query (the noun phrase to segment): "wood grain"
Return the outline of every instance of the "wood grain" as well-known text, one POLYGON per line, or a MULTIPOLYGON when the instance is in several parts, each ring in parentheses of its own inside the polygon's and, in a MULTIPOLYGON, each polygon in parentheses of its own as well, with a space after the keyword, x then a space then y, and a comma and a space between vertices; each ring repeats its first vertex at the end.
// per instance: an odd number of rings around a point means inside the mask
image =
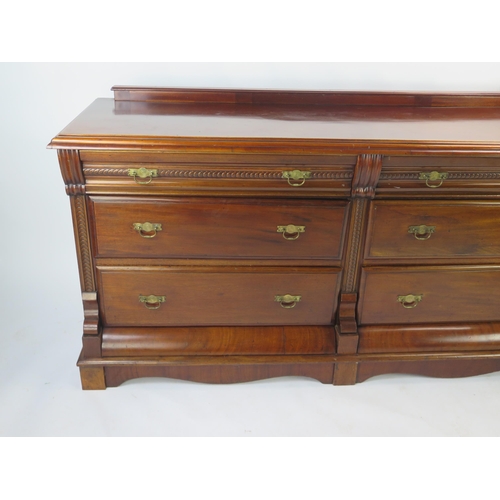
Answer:
POLYGON ((469 377, 493 372, 500 371, 500 359, 464 359, 457 358, 453 359, 400 361, 396 360, 390 361, 368 361, 359 364, 356 382, 361 382, 378 375, 391 373, 410 374, 433 377, 446 378, 469 377))
POLYGON ((112 89, 115 101, 159 101, 170 102, 223 103, 270 104, 333 105, 351 106, 355 105, 372 106, 409 106, 432 107, 448 106, 453 107, 486 107, 491 106, 500 108, 500 97, 496 94, 468 93, 461 92, 449 93, 439 93, 417 92, 410 93, 398 92, 350 92, 334 91, 264 90, 216 89, 174 88, 115 85, 112 89))
POLYGON ((500 309, 498 305, 500 298, 500 290, 497 284, 500 277, 500 266, 436 266, 432 267, 416 266, 414 267, 375 267, 363 269, 362 273, 358 311, 359 323, 363 325, 390 324, 446 323, 452 321, 476 322, 500 320, 500 309), (398 296, 404 296, 410 294, 424 296, 415 308, 405 308, 398 300, 398 296))
POLYGON ((460 323, 401 325, 378 325, 362 326, 358 327, 359 339, 359 353, 399 353, 422 352, 458 352, 471 351, 469 352, 500 350, 500 322, 485 322, 471 323, 463 322, 460 323))
POLYGON ((99 268, 100 298, 104 324, 108 326, 131 326, 139 324, 145 326, 272 325, 329 325, 335 311, 340 270, 333 268, 301 268, 285 271, 279 268, 261 268, 229 267, 225 269, 205 267, 201 268, 163 267, 153 266, 149 268, 99 268), (149 310, 138 300, 139 295, 151 295, 165 296, 165 301, 157 310, 149 310), (287 294, 301 296, 301 300, 292 309, 283 308, 274 296, 287 294))
POLYGON ((500 257, 500 203, 471 201, 377 201, 373 203, 370 212, 368 239, 365 258, 369 260, 379 260, 383 259, 423 263, 434 258, 461 260, 474 257, 495 258, 500 257), (431 225, 436 229, 427 240, 417 240, 414 235, 408 232, 409 226, 431 225))
POLYGON ((270 166, 254 165, 233 165, 221 166, 212 164, 171 166, 146 163, 127 163, 129 164, 111 165, 94 164, 85 166, 83 170, 86 177, 86 193, 93 194, 159 195, 220 195, 260 196, 303 197, 308 195, 336 197, 347 197, 350 191, 352 174, 352 169, 349 164, 329 166, 309 164, 299 165, 274 165, 270 166), (145 184, 139 184, 127 173, 130 168, 138 169, 144 167, 157 169, 157 176, 145 184), (294 170, 300 170, 310 176, 301 184, 291 185, 283 174, 294 170))
POLYGON ((129 356, 139 356, 206 355, 241 355, 280 354, 284 355, 297 354, 335 354, 335 339, 332 327, 309 326, 294 327, 290 326, 267 326, 255 327, 244 326, 240 327, 180 327, 158 328, 134 327, 106 327, 103 332, 103 343, 102 348, 104 357, 129 356))
POLYGON ((290 376, 298 376, 316 379, 325 384, 332 383, 333 373, 333 364, 329 363, 287 364, 288 363, 270 364, 242 365, 232 365, 228 364, 217 366, 141 366, 109 366, 105 367, 107 387, 115 387, 130 379, 145 377, 163 377, 215 384, 221 384, 238 383, 271 378, 290 376))
POLYGON ((102 389, 136 377, 169 377, 213 383, 231 383, 281 376, 306 376, 337 385, 350 385, 381 373, 414 373, 443 377, 465 376, 500 370, 500 316, 498 284, 500 265, 500 233, 497 229, 500 186, 500 94, 287 91, 214 89, 179 89, 115 87, 115 99, 98 99, 52 140, 48 147, 57 149, 61 171, 71 203, 84 309, 83 348, 79 364, 83 389, 102 389), (155 168, 159 174, 146 185, 139 185, 128 174, 128 168, 155 168), (144 239, 131 227, 134 222, 161 223, 163 228, 154 238, 144 239), (427 241, 418 241, 408 230, 409 225, 435 225, 435 231, 427 241), (287 241, 275 229, 290 224, 306 227, 297 240, 287 241), (290 185, 282 173, 299 169, 309 176, 301 186, 290 185), (158 310, 149 310, 139 300, 139 295, 165 295, 158 310), (428 186, 419 175, 436 171, 448 175, 441 185, 428 186), (282 308, 274 296, 289 294, 302 296, 294 308, 282 308), (423 295, 415 308, 403 308, 398 295, 423 295))
MULTIPOLYGON (((220 103, 187 102, 172 109, 171 103, 129 102, 117 107, 113 99, 98 99, 50 142, 50 147, 69 149, 164 149, 173 148, 236 151, 316 152, 359 153, 384 154, 407 151, 415 152, 420 150, 461 154, 479 153, 500 155, 498 146, 500 123, 499 95, 459 97, 455 96, 419 96, 420 102, 451 104, 461 99, 464 107, 419 106, 414 93, 392 97, 380 93, 378 107, 369 96, 370 104, 362 104, 366 97, 358 93, 351 94, 351 102, 344 105, 288 104, 281 92, 269 93, 274 104, 220 103)), ((334 93, 325 92, 323 99, 335 98, 334 93)))
POLYGON ((288 201, 247 200, 179 198, 175 199, 155 198, 136 198, 94 197, 93 201, 97 240, 97 255, 104 257, 251 258, 279 258, 286 259, 309 258, 325 258, 340 260, 343 241, 344 221, 346 217, 346 202, 330 202, 306 200, 288 201), (142 222, 161 223, 163 229, 151 238, 143 238, 133 227, 134 222, 142 222), (284 238, 284 233, 277 232, 277 227, 290 224, 306 227, 293 242, 284 238))
POLYGON ((106 385, 105 372, 103 367, 94 367, 80 366, 80 373, 82 388, 84 390, 101 390, 106 389, 106 385))

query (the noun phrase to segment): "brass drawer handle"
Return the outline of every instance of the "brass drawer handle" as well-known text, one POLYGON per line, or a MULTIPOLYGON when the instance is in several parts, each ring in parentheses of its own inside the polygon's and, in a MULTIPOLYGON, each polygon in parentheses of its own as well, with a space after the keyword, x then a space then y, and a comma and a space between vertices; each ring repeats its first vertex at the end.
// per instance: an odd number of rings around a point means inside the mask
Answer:
POLYGON ((138 169, 128 169, 128 175, 133 177, 136 183, 142 185, 151 183, 153 177, 157 177, 158 173, 157 169, 149 169, 142 167, 138 169), (148 179, 147 181, 143 182, 137 180, 137 176, 141 179, 148 179))
POLYGON ((284 171, 282 174, 282 178, 286 178, 290 186, 297 187, 302 186, 305 182, 305 180, 311 178, 311 172, 296 170, 291 171, 284 171))
POLYGON ((444 172, 442 173, 435 171, 433 171, 429 173, 423 172, 419 174, 419 178, 420 180, 424 180, 426 181, 426 185, 430 188, 436 188, 440 187, 443 183, 443 180, 448 178, 449 174, 444 172), (437 184, 429 184, 429 181, 433 182, 438 181, 440 182, 437 184))
POLYGON ((158 223, 144 222, 146 223, 133 223, 134 230, 138 231, 141 237, 146 238, 153 238, 156 236, 157 232, 162 230, 162 225, 158 223), (154 234, 147 234, 152 233, 154 234))
POLYGON ((431 236, 435 231, 435 226, 432 226, 420 225, 418 226, 409 226, 408 231, 408 233, 413 233, 415 238, 422 241, 425 240, 429 239, 431 236))
POLYGON ((305 231, 305 226, 296 226, 292 224, 290 224, 286 226, 277 226, 277 232, 279 233, 283 233, 283 238, 290 241, 295 240, 299 237, 300 233, 304 233, 305 231))
POLYGON ((402 304, 404 308, 415 308, 418 304, 423 298, 423 294, 417 295, 410 294, 408 295, 402 296, 398 296, 398 297, 397 301, 401 303, 402 304))
POLYGON ((145 307, 151 310, 154 310, 159 308, 161 304, 161 303, 165 302, 165 296, 147 295, 149 296, 139 295, 139 302, 144 303, 145 307))
POLYGON ((296 303, 300 301, 301 300, 301 296, 293 296, 289 294, 285 294, 287 295, 279 296, 280 295, 275 296, 275 301, 279 302, 281 306, 281 307, 289 309, 295 307, 296 303))

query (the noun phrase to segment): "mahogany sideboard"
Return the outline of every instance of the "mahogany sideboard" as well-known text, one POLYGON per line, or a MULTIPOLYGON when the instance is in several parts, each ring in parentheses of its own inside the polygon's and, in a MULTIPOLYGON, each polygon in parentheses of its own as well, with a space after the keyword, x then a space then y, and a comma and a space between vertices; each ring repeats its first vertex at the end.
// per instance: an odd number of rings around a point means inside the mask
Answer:
POLYGON ((83 347, 78 363, 83 389, 103 389, 136 377, 167 377, 212 383, 228 383, 291 375, 311 377, 324 383, 353 384, 384 373, 405 373, 441 377, 471 376, 500 370, 500 94, 342 92, 156 88, 113 86, 114 99, 97 99, 48 144, 56 149, 72 212, 84 312, 83 347))

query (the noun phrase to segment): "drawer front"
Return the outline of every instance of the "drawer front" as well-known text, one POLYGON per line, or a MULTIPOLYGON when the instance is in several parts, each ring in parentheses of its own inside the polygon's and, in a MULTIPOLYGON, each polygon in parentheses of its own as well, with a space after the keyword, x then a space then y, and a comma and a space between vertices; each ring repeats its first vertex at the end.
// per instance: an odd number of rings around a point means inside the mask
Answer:
POLYGON ((162 326, 235 325, 326 325, 331 323, 337 301, 339 270, 325 267, 320 273, 314 267, 286 274, 275 268, 257 268, 249 269, 231 268, 226 272, 211 268, 191 268, 187 270, 177 267, 160 267, 156 268, 98 268, 101 306, 104 313, 104 323, 109 326, 162 326), (160 299, 140 299, 154 295, 160 299))
POLYGON ((273 157, 268 158, 269 164, 242 165, 217 163, 216 156, 207 165, 193 164, 129 163, 92 163, 84 162, 83 170, 86 182, 86 192, 90 194, 144 194, 149 195, 186 193, 192 195, 201 195, 223 193, 233 194, 267 196, 299 197, 312 194, 330 197, 349 197, 355 159, 351 158, 334 157, 328 160, 334 163, 329 165, 319 164, 274 164, 278 160, 273 157))
POLYGON ((407 260, 418 259, 474 257, 500 257, 500 203, 465 202, 397 201, 375 201, 371 209, 365 259, 403 259, 407 260))
POLYGON ((442 197, 472 194, 491 195, 497 194, 500 187, 500 159, 479 157, 475 158, 408 156, 406 157, 385 157, 376 191, 377 196, 392 197, 410 196, 421 197, 442 197))
POLYGON ((402 268, 368 268, 362 270, 358 316, 361 324, 411 324, 441 322, 455 322, 494 321, 500 320, 500 267, 473 266, 453 267, 434 267, 402 268))
POLYGON ((103 257, 165 257, 200 258, 215 257, 230 258, 319 258, 340 259, 343 240, 344 222, 346 214, 347 202, 297 201, 285 203, 269 201, 246 201, 226 199, 218 200, 152 199, 148 200, 105 198, 93 198, 97 241, 97 255, 103 257), (145 222, 155 226, 144 226, 145 222))

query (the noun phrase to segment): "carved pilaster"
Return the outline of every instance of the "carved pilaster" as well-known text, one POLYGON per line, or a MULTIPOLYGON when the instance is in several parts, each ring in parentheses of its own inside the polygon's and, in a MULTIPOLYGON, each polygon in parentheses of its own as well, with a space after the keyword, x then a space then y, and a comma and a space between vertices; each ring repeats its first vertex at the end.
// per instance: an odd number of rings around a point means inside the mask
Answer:
MULTIPOLYGON (((94 270, 87 205, 87 198, 85 194, 85 179, 78 150, 58 150, 58 155, 61 171, 66 187, 66 192, 70 197, 71 208, 78 261, 84 313, 83 336, 82 340, 83 346, 82 355, 84 359, 101 358, 101 332, 99 322, 99 310, 98 306, 94 270)), ((84 388, 105 388, 103 368, 81 368, 82 384, 84 388)))
POLYGON ((365 154, 359 156, 354 171, 351 190, 351 198, 352 196, 347 255, 349 256, 346 269, 342 291, 344 293, 353 293, 357 291, 361 257, 364 246, 364 239, 370 200, 374 198, 375 194, 375 189, 380 175, 382 164, 382 159, 381 155, 371 155, 365 154))
POLYGON ((347 259, 343 285, 342 289, 343 293, 352 293, 357 291, 357 285, 359 270, 359 257, 363 240, 368 204, 366 198, 355 198, 351 203, 351 212, 349 232, 349 239, 347 253, 348 259, 347 259))
POLYGON ((82 292, 92 292, 96 291, 93 267, 91 247, 85 196, 70 196, 75 235, 75 239, 77 251, 80 275, 80 279, 82 292))
POLYGON ((66 191, 70 198, 79 267, 81 288, 82 292, 95 292, 95 279, 94 275, 92 257, 85 192, 85 180, 78 150, 57 150, 61 172, 66 186, 66 191))
POLYGON ((361 265, 364 250, 367 220, 371 201, 375 195, 375 191, 380 175, 382 164, 382 155, 359 155, 354 171, 351 192, 352 200, 350 210, 349 228, 346 252, 347 257, 346 266, 344 273, 339 307, 338 324, 336 329, 337 347, 337 353, 356 353, 359 337, 357 331, 356 308, 361 265))

